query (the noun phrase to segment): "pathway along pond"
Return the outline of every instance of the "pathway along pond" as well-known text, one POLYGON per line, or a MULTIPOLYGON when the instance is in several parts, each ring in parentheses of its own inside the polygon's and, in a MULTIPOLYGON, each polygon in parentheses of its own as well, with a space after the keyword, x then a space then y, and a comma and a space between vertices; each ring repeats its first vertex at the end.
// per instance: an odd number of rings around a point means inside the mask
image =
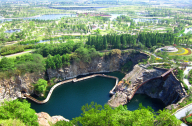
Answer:
MULTIPOLYGON (((114 87, 116 79, 112 79, 103 77, 97 77, 89 79, 74 83, 73 82, 69 83, 67 83, 58 87, 54 90, 50 99, 46 104, 38 104, 28 100, 31 104, 31 108, 35 110, 37 113, 40 112, 46 112, 50 114, 50 116, 59 115, 71 120, 73 118, 78 117, 82 113, 81 108, 81 107, 87 103, 89 104, 93 101, 101 105, 103 105, 107 103, 111 96, 110 97, 109 91, 114 87)), ((127 104, 128 110, 135 110, 139 107, 139 103, 143 102, 142 103, 144 107, 150 106, 157 111, 157 110, 162 109, 165 107, 163 103, 159 100, 157 99, 153 99, 145 95, 139 95, 139 94, 134 96, 132 100, 127 104)), ((113 72, 111 73, 107 73, 107 75, 115 76, 119 78, 121 80, 124 76, 124 74, 119 72, 113 72)))

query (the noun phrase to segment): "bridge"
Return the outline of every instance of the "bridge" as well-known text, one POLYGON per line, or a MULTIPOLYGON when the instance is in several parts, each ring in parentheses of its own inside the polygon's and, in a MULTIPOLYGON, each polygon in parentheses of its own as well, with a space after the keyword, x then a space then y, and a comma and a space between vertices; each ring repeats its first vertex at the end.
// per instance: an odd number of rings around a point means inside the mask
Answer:
POLYGON ((130 95, 128 97, 129 102, 133 97, 139 88, 143 85, 150 81, 158 79, 163 79, 161 80, 165 81, 175 68, 172 68, 170 69, 164 73, 160 76, 153 78, 147 80, 143 82, 136 88, 135 89, 134 91, 132 90, 134 92, 130 93, 130 95))
POLYGON ((114 90, 116 87, 118 83, 119 79, 117 77, 101 74, 95 74, 93 75, 88 76, 78 79, 76 78, 67 80, 65 81, 60 82, 54 85, 50 90, 46 98, 46 99, 41 101, 34 98, 35 97, 30 96, 30 94, 26 93, 22 93, 25 97, 39 104, 43 104, 49 101, 50 98, 54 89, 59 86, 66 83, 72 82, 76 82, 84 80, 95 77, 99 76, 101 77, 105 77, 109 78, 116 79, 116 81, 115 85, 111 91, 109 92, 112 94, 114 94, 114 90))

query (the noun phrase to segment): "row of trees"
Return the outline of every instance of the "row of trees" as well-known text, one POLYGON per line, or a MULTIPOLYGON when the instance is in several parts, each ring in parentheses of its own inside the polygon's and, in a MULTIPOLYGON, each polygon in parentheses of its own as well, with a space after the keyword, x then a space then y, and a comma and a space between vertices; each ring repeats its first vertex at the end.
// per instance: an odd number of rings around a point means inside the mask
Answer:
POLYGON ((88 41, 85 43, 88 45, 94 45, 96 49, 97 50, 101 50, 109 48, 116 48, 120 49, 137 46, 139 44, 141 44, 149 48, 150 48, 159 44, 162 45, 162 44, 167 45, 172 45, 174 42, 175 38, 173 34, 171 33, 140 33, 139 35, 121 34, 122 35, 112 34, 105 35, 103 36, 99 35, 95 36, 90 36, 89 34, 88 41))
POLYGON ((21 52, 22 52, 26 49, 30 49, 34 48, 34 45, 11 45, 9 46, 5 46, 1 48, 0 52, 2 56, 3 56, 16 53, 21 52))
POLYGON ((66 66, 70 65, 70 58, 69 54, 67 54, 65 55, 64 53, 62 57, 58 54, 54 56, 48 55, 48 56, 46 60, 46 67, 47 69, 52 68, 52 69, 61 68, 62 66, 66 66))

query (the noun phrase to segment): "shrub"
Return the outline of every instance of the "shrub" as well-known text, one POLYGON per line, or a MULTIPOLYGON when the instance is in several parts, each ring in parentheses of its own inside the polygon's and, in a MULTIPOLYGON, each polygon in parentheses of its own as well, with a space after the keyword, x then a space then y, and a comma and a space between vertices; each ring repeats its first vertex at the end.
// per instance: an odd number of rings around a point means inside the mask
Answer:
POLYGON ((187 89, 188 91, 188 87, 184 82, 183 85, 186 91, 187 89))
POLYGON ((74 125, 70 122, 65 121, 63 120, 64 121, 59 121, 55 124, 53 125, 56 126, 72 126, 74 125))
POLYGON ((39 92, 39 93, 43 93, 46 89, 47 85, 47 81, 43 79, 39 79, 37 82, 37 84, 35 84, 35 90, 39 92))
POLYGON ((39 125, 37 121, 38 119, 37 115, 34 113, 36 113, 35 110, 34 110, 30 108, 30 104, 25 100, 22 101, 24 102, 22 102, 17 99, 18 100, 10 101, 6 101, 0 105, 3 105, 0 108, 0 119, 4 119, 2 120, 9 119, 19 119, 24 123, 29 126, 37 126, 39 125))

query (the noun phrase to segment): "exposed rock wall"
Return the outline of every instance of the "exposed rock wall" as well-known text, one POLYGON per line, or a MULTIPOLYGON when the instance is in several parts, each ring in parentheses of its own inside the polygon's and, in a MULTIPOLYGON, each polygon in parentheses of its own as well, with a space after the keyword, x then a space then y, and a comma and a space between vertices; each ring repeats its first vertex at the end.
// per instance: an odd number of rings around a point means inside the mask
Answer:
MULTIPOLYGON (((146 54, 139 53, 135 54, 126 52, 120 55, 107 56, 103 57, 99 57, 92 59, 90 63, 79 62, 75 62, 73 63, 68 67, 63 68, 55 70, 50 69, 46 71, 48 72, 49 79, 54 77, 59 78, 62 80, 73 78, 79 75, 83 75, 93 73, 106 72, 110 72, 119 70, 122 63, 123 64, 127 62, 125 61, 132 60, 134 64, 138 63, 138 60, 144 59, 148 59, 146 54)), ((26 93, 32 94, 34 91, 34 87, 32 84, 38 82, 36 81, 40 78, 44 78, 44 73, 29 73, 31 74, 27 74, 20 76, 15 76, 8 79, 6 79, 0 80, 0 102, 4 100, 5 99, 15 99, 19 97, 21 97, 21 92, 22 90, 28 92, 26 93)))
POLYGON ((147 83, 142 86, 138 89, 136 93, 142 94, 146 94, 152 98, 157 98, 163 101, 165 105, 173 104, 176 103, 182 98, 186 95, 184 91, 183 92, 183 88, 178 80, 171 74, 167 79, 168 80, 164 81, 161 79, 154 80, 147 83))
POLYGON ((38 122, 40 126, 50 126, 50 124, 54 124, 58 121, 65 121, 69 122, 69 120, 64 118, 63 116, 53 116, 51 117, 48 113, 42 112, 38 113, 35 114, 38 116, 38 122))
POLYGON ((92 73, 109 72, 117 71, 120 70, 120 66, 130 60, 134 63, 132 64, 137 64, 139 60, 146 59, 147 59, 147 55, 142 53, 134 54, 126 53, 124 53, 120 55, 107 56, 103 57, 99 57, 92 59, 90 63, 80 62, 74 62, 68 67, 66 67, 54 70, 52 69, 48 69, 47 71, 49 78, 50 79, 54 77, 59 78, 61 79, 59 80, 64 80, 73 78, 78 76, 79 75, 84 75, 92 73))
POLYGON ((32 73, 28 74, 30 73, 26 74, 22 76, 15 76, 8 79, 6 79, 0 80, 0 102, 1 102, 5 99, 9 100, 10 99, 18 99, 16 98, 21 97, 21 92, 22 90, 27 92, 31 94, 32 92, 33 94, 34 88, 32 84, 36 82, 39 78, 43 78, 44 77, 44 73, 32 73))

